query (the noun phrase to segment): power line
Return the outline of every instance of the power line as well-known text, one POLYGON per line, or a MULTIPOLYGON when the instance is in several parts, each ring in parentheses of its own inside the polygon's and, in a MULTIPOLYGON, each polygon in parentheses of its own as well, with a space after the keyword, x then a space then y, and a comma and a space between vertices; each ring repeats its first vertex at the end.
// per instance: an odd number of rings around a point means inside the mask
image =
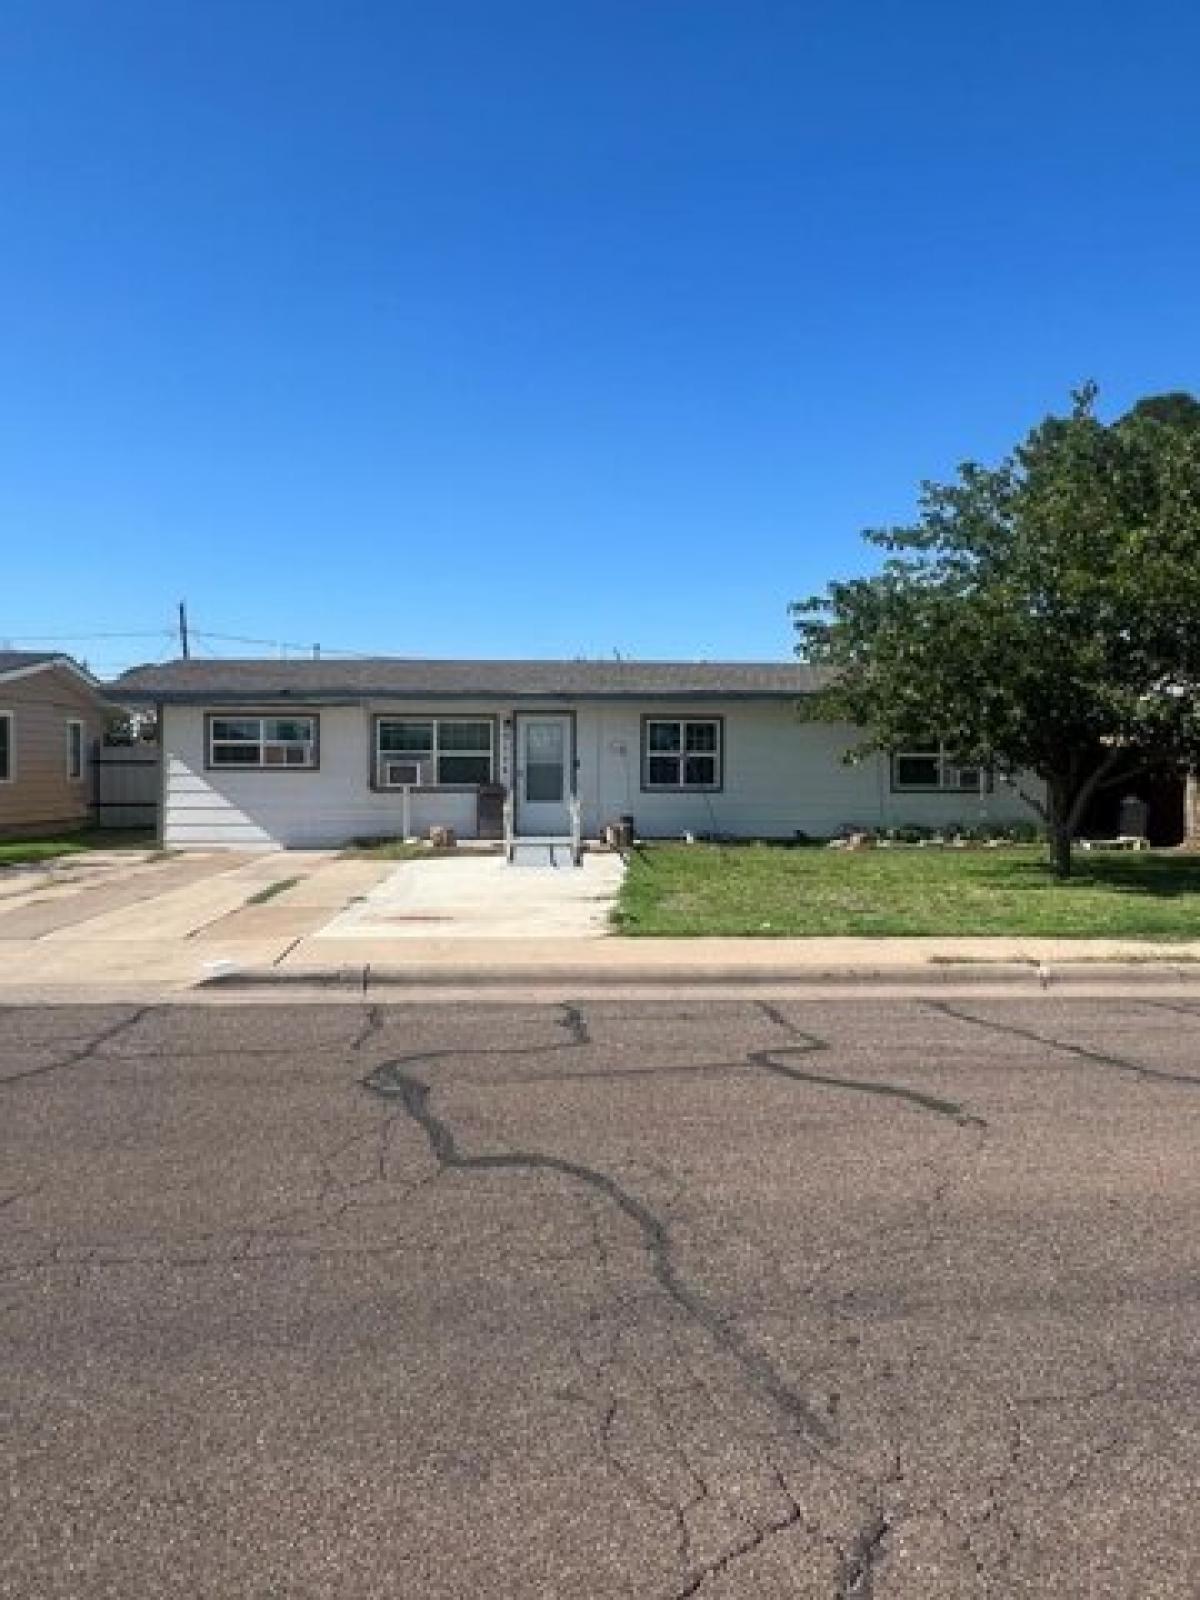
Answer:
POLYGON ((371 652, 327 646, 323 644, 316 646, 311 642, 306 642, 235 635, 191 629, 191 638, 213 641, 255 645, 276 649, 286 649, 309 653, 318 647, 322 655, 329 654, 360 658, 368 657, 371 652))
POLYGON ((175 637, 175 630, 160 629, 144 631, 84 633, 64 635, 44 635, 30 636, 2 635, 14 644, 25 644, 59 642, 77 642, 99 640, 175 637))
MULTIPOLYGON (((322 643, 230 634, 192 628, 189 623, 187 631, 189 644, 194 655, 197 641, 256 646, 262 648, 293 651, 309 656, 314 654, 366 659, 376 652, 326 645, 322 643)), ((12 646, 51 644, 83 644, 100 641, 165 640, 173 643, 181 637, 179 627, 147 630, 103 631, 42 635, 10 635, 0 631, 0 640, 12 646)))

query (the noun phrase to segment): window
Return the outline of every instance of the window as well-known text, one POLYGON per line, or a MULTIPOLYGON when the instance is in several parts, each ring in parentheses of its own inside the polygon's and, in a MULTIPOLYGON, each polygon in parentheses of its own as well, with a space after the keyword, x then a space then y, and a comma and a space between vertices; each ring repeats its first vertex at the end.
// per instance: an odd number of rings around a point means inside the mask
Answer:
POLYGON ((979 793, 983 787, 983 772, 978 764, 961 765, 938 742, 913 747, 892 755, 892 790, 897 791, 929 791, 955 793, 979 793))
POLYGON ((560 804, 564 797, 566 758, 566 729, 562 718, 536 719, 529 717, 521 722, 524 771, 524 800, 530 804, 560 804))
POLYGON ((0 782, 11 782, 15 776, 15 723, 13 713, 8 711, 0 711, 0 782))
POLYGON ((84 763, 83 740, 83 723, 77 720, 68 720, 66 725, 67 743, 66 759, 68 780, 75 781, 82 780, 84 763))
POLYGON ((643 725, 643 789, 710 790, 720 788, 722 781, 722 723, 720 718, 692 719, 674 719, 646 718, 643 725))
POLYGON ((494 766, 494 722, 485 718, 380 718, 376 721, 376 780, 378 787, 479 785, 492 782, 494 766))
POLYGON ((282 770, 310 769, 317 767, 317 735, 318 719, 314 716, 214 716, 209 717, 209 766, 214 767, 233 767, 282 770))

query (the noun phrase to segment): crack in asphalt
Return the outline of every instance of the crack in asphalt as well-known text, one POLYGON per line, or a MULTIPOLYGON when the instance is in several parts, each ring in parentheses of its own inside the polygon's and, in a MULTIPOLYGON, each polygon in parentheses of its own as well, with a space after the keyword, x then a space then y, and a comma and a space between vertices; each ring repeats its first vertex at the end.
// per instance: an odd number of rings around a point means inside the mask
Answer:
POLYGON ((759 1010, 798 1042, 791 1045, 749 1052, 746 1058, 764 1070, 799 1082, 900 1100, 918 1109, 951 1119, 962 1126, 987 1128, 986 1119, 968 1111, 959 1103, 908 1087, 884 1081, 853 1079, 803 1070, 774 1058, 786 1055, 809 1054, 830 1048, 826 1041, 799 1028, 776 1007, 766 1002, 758 1002, 759 1010))
POLYGON ((1147 999, 1143 998, 1136 1002, 1145 1008, 1156 1010, 1162 1010, 1176 1014, 1186 1016, 1194 1020, 1200 1019, 1200 1008, 1177 1002, 1172 1002, 1159 999, 1147 999))
POLYGON ((1171 1072, 1060 1039, 1011 1023, 1003 1023, 971 1014, 945 1001, 923 999, 918 1003, 940 1014, 990 1032, 1034 1042, 1085 1061, 1146 1080, 1177 1084, 1200 1089, 1200 1077, 1191 1074, 1171 1072))
POLYGON ((349 1048, 351 1052, 360 1052, 372 1038, 380 1033, 385 1025, 381 1005, 372 1003, 366 1006, 362 1025, 350 1043, 349 1048))
POLYGON ((706 1303, 678 1272, 667 1225, 645 1204, 604 1171, 537 1150, 463 1155, 450 1125, 434 1113, 430 1106, 431 1087, 403 1069, 407 1065, 429 1057, 416 1056, 382 1063, 362 1082, 364 1088, 386 1100, 398 1099, 409 1119, 421 1129, 439 1168, 469 1172, 484 1171, 551 1172, 582 1184, 608 1201, 639 1229, 653 1276, 671 1300, 737 1362, 756 1387, 807 1434, 829 1444, 834 1436, 822 1418, 792 1389, 766 1357, 751 1347, 720 1313, 706 1303))
POLYGON ((748 1058, 764 1070, 798 1082, 899 1100, 923 1111, 948 1118, 961 1126, 986 1127, 986 1120, 965 1110, 960 1104, 897 1085, 869 1080, 856 1080, 805 1071, 775 1058, 786 1055, 808 1053, 813 1047, 806 1045, 793 1045, 751 1052, 748 1058))
MULTIPOLYGON (((859 1490, 859 1506, 872 1509, 849 1546, 811 1522, 788 1485, 776 1461, 766 1458, 782 1501, 746 1514, 700 1471, 671 1425, 672 1448, 687 1479, 655 1485, 654 1476, 626 1459, 617 1432, 623 1404, 613 1390, 600 1420, 603 1455, 631 1489, 674 1523, 683 1586, 673 1591, 672 1600, 686 1600, 793 1528, 827 1547, 841 1572, 836 1600, 874 1600, 876 1579, 901 1512, 887 1505, 889 1478, 871 1480, 821 1447, 836 1444, 837 1431, 738 1329, 734 1320, 714 1307, 680 1274, 667 1222, 636 1194, 602 1170, 534 1149, 464 1154, 451 1124, 433 1111, 434 1087, 407 1069, 474 1056, 525 1058, 593 1044, 588 1019, 578 1005, 562 1004, 552 1021, 563 1037, 550 1044, 493 1049, 437 1048, 383 1061, 359 1081, 364 1089, 399 1106, 378 1124, 313 1156, 318 1170, 316 1191, 295 1207, 268 1220, 193 1238, 190 1256, 182 1259, 169 1251, 121 1257, 77 1245, 82 1255, 52 1261, 80 1274, 118 1265, 194 1265, 246 1263, 280 1257, 395 1256, 405 1241, 345 1248, 313 1244, 301 1234, 337 1226, 347 1212, 372 1203, 367 1192, 376 1186, 402 1186, 389 1161, 394 1128, 411 1122, 423 1132, 437 1169, 405 1188, 433 1183, 446 1171, 508 1170, 552 1173, 583 1186, 594 1198, 595 1232, 608 1275, 601 1219, 612 1208, 636 1226, 653 1278, 673 1304, 740 1368, 745 1378, 793 1424, 795 1444, 859 1490), (696 1554, 691 1512, 720 1493, 723 1508, 745 1531, 700 1566, 691 1566, 696 1554), (337 1167, 352 1148, 375 1141, 368 1176, 341 1176, 337 1167), (223 1238, 241 1241, 233 1255, 204 1246, 223 1238), (298 1230, 267 1231, 294 1219, 298 1230)), ((828 1042, 799 1028, 776 1007, 759 1001, 757 1010, 788 1035, 789 1043, 723 1062, 543 1074, 571 1079, 664 1076, 677 1072, 737 1073, 755 1069, 817 1088, 880 1095, 963 1125, 986 1128, 987 1124, 956 1103, 902 1085, 810 1072, 787 1060, 830 1049, 828 1042)), ((139 1022, 152 1008, 146 1007, 92 1038, 68 1059, 26 1074, 31 1076, 79 1063, 139 1022)), ((371 1004, 347 1049, 360 1057, 388 1025, 383 1007, 371 1004)), ((664 1419, 669 1418, 670 1398, 643 1372, 664 1419)), ((671 1339, 680 1348, 683 1324, 671 1339)), ((616 1300, 616 1285, 609 1282, 608 1297, 616 1300)))
POLYGON ((841 1594, 838 1600, 874 1600, 876 1573, 885 1553, 885 1546, 894 1522, 882 1511, 877 1511, 859 1532, 845 1561, 841 1582, 841 1594))
POLYGON ((0 1211, 25 1199, 31 1198, 40 1193, 45 1187, 45 1183, 40 1183, 12 1191, 0 1197, 0 1211))
MULTIPOLYGON (((858 1481, 858 1474, 838 1463, 820 1447, 834 1444, 835 1432, 760 1353, 683 1279, 674 1260, 668 1226, 646 1203, 599 1169, 539 1151, 520 1150, 472 1155, 462 1153, 451 1125, 431 1108, 432 1087, 407 1068, 466 1055, 531 1054, 572 1048, 591 1042, 587 1019, 578 1006, 563 1005, 554 1022, 570 1036, 562 1044, 506 1051, 439 1050, 416 1053, 381 1063, 363 1081, 363 1086, 381 1098, 399 1100, 403 1114, 421 1130, 439 1170, 552 1172, 585 1186, 636 1225, 655 1280, 673 1302, 742 1368, 749 1381, 795 1424, 806 1447, 840 1475, 858 1481)), ((748 1523, 745 1534, 713 1558, 690 1572, 670 1600, 686 1600, 770 1541, 797 1527, 836 1553, 841 1572, 838 1600, 874 1600, 877 1574, 900 1515, 884 1506, 884 1482, 871 1482, 868 1500, 876 1507, 848 1548, 811 1522, 789 1490, 776 1463, 770 1463, 786 1503, 783 1513, 748 1523)), ((829 1042, 798 1027, 777 1007, 759 1001, 756 1008, 793 1041, 785 1046, 746 1052, 740 1061, 688 1064, 688 1070, 718 1073, 754 1068, 814 1087, 882 1096, 966 1127, 987 1130, 987 1122, 958 1103, 905 1085, 810 1072, 783 1058, 829 1050, 829 1042)), ((711 1492, 677 1440, 673 1447, 695 1488, 688 1499, 669 1499, 618 1456, 613 1436, 621 1406, 611 1392, 602 1414, 598 1438, 603 1455, 627 1485, 673 1523, 680 1565, 686 1567, 693 1550, 689 1514, 711 1492)), ((530 1074, 521 1077, 570 1078, 666 1075, 671 1069, 643 1067, 612 1071, 530 1074)), ((364 1040, 379 1029, 376 1018, 362 1034, 364 1040)), ((603 1266, 608 1256, 598 1241, 603 1266)))
POLYGON ((748 1057, 746 1061, 719 1061, 703 1063, 683 1063, 669 1066, 586 1069, 571 1071, 558 1068, 532 1072, 508 1074, 490 1080, 497 1083, 523 1085, 541 1082, 576 1081, 595 1080, 599 1082, 696 1076, 715 1076, 744 1072, 751 1063, 748 1057))
MULTIPOLYGON (((607 1466, 637 1495, 670 1519, 674 1533, 677 1565, 685 1571, 692 1567, 694 1538, 690 1514, 712 1498, 709 1481, 694 1462, 677 1425, 674 1394, 668 1395, 658 1378, 657 1366, 644 1363, 636 1346, 619 1354, 623 1330, 619 1325, 612 1330, 603 1354, 596 1359, 597 1379, 608 1387, 597 1438, 607 1466), (641 1469, 632 1467, 623 1457, 613 1433, 623 1405, 608 1374, 624 1360, 652 1398, 669 1453, 688 1481, 689 1492, 669 1498, 669 1490, 660 1491, 641 1469)), ((606 1285, 607 1300, 623 1309, 621 1292, 611 1273, 609 1252, 602 1222, 603 1204, 598 1202, 590 1208, 592 1242, 606 1285)), ((691 1378, 694 1390, 703 1387, 687 1360, 675 1329, 668 1334, 677 1359, 691 1378)), ((580 1340, 571 1338, 571 1347, 580 1369, 587 1372, 593 1365, 580 1340)), ((599 1332, 599 1314, 594 1310, 589 1318, 593 1332, 599 1332)))
MULTIPOLYGON (((139 1008, 131 1015, 94 1035, 78 1049, 73 1051, 63 1059, 42 1066, 0 1076, 0 1088, 68 1069, 81 1064, 96 1056, 102 1046, 137 1026, 154 1008, 149 1006, 139 1008)), ((48 1048, 54 1048, 52 1043, 48 1048)))
POLYGON ((759 1550, 764 1544, 795 1527, 805 1525, 802 1509, 789 1495, 790 1504, 781 1516, 755 1527, 742 1539, 694 1572, 682 1586, 673 1592, 672 1600, 687 1600, 696 1595, 705 1584, 727 1571, 732 1565, 759 1550))
POLYGON ((556 1019, 556 1024, 567 1031, 572 1044, 582 1046, 592 1043, 587 1021, 581 1009, 574 1004, 563 1002, 559 1008, 561 1014, 556 1019))

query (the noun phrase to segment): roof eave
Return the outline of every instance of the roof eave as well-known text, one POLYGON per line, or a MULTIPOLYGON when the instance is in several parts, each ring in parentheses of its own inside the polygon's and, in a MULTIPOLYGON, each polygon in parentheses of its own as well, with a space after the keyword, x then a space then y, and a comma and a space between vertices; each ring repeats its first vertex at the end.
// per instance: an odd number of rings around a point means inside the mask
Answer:
POLYGON ((43 672, 60 669, 66 671, 79 680, 101 700, 107 700, 109 686, 104 685, 69 657, 58 656, 6 670, 0 670, 0 683, 8 683, 43 672))
POLYGON ((399 690, 393 687, 367 688, 355 691, 274 689, 262 690, 193 690, 137 689, 108 684, 103 692, 119 704, 221 706, 287 703, 305 705, 356 705, 381 700, 408 702, 464 700, 538 704, 567 702, 639 701, 650 702, 767 700, 791 701, 817 692, 815 688, 743 689, 667 688, 648 690, 518 691, 489 688, 423 689, 399 690))

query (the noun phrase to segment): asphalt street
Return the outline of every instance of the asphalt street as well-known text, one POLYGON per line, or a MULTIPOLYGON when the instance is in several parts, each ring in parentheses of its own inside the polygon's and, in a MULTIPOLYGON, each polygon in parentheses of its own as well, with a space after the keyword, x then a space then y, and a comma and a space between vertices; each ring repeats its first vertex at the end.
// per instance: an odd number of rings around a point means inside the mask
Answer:
POLYGON ((74 1007, 0 1010, 0 1436, 5 1484, 0 1594, 38 1600, 271 1597, 721 1600, 928 1600, 1010 1596, 1195 1597, 1200 1591, 1200 1007, 1186 1000, 942 999, 712 1002, 695 993, 674 1001, 569 1005, 74 1007))

